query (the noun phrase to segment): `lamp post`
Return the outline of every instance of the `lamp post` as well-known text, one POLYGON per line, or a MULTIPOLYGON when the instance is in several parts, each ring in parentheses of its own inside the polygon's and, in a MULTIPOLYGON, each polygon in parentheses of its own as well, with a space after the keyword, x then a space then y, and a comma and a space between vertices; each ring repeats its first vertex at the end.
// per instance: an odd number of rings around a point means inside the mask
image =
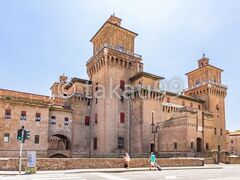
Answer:
POLYGON ((128 145, 128 152, 131 158, 132 152, 132 138, 131 140, 132 136, 132 131, 131 133, 132 127, 132 115, 133 105, 131 97, 131 93, 128 98, 129 108, 129 116, 128 131, 128 137, 129 135, 128 140, 129 138, 128 145))
POLYGON ((154 144, 152 148, 151 146, 151 151, 155 152, 155 146, 156 142, 155 144, 156 138, 156 134, 158 131, 158 124, 157 126, 154 122, 154 111, 152 111, 152 123, 150 125, 150 131, 153 135, 153 142, 154 144))

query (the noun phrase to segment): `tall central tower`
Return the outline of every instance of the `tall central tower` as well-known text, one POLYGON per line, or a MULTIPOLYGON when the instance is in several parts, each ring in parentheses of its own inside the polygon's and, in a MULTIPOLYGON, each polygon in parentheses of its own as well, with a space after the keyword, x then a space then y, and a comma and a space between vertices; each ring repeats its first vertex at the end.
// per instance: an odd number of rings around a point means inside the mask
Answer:
POLYGON ((91 108, 91 139, 92 155, 114 155, 122 153, 128 148, 129 120, 129 105, 128 100, 121 96, 126 87, 125 86, 128 82, 130 77, 138 72, 142 72, 143 66, 141 56, 134 53, 134 41, 137 34, 125 28, 121 27, 121 19, 112 15, 103 25, 93 37, 91 41, 93 44, 93 56, 87 61, 87 72, 93 86, 93 96, 91 108))

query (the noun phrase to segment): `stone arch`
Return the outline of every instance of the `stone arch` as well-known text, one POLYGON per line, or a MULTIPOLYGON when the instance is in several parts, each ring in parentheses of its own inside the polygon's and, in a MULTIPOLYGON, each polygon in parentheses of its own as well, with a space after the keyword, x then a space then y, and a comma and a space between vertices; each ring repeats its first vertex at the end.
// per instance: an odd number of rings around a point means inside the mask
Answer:
POLYGON ((52 150, 71 150, 71 142, 70 138, 65 135, 56 133, 56 134, 51 135, 49 138, 49 149, 52 150))
POLYGON ((58 153, 60 154, 54 154, 48 157, 51 158, 68 158, 66 155, 62 154, 58 153))

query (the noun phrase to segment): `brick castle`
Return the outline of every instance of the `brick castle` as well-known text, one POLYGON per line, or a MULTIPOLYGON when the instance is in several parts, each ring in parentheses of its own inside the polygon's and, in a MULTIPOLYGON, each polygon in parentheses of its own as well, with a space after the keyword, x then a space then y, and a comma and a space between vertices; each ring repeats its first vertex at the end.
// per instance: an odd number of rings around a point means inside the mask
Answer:
POLYGON ((28 150, 36 150, 39 157, 120 157, 126 150, 133 156, 140 157, 148 155, 150 151, 154 151, 163 157, 179 156, 200 157, 207 156, 213 151, 223 152, 227 150, 226 139, 225 112, 225 100, 227 89, 221 82, 221 76, 222 70, 210 64, 209 59, 204 56, 198 61, 198 68, 186 74, 188 79, 188 88, 179 93, 175 93, 167 91, 161 91, 161 81, 165 81, 163 77, 142 71, 144 67, 141 56, 136 54, 134 50, 134 41, 137 34, 121 26, 121 19, 112 15, 101 27, 91 40, 93 47, 93 55, 86 63, 89 80, 74 78, 70 80, 64 75, 60 76, 59 81, 54 83, 51 88, 52 96, 45 96, 9 90, 0 89, 0 157, 17 157, 19 153, 19 143, 16 138, 18 129, 22 126, 31 131, 31 137, 24 145, 24 154, 28 150), (114 93, 111 92, 114 87, 114 93))

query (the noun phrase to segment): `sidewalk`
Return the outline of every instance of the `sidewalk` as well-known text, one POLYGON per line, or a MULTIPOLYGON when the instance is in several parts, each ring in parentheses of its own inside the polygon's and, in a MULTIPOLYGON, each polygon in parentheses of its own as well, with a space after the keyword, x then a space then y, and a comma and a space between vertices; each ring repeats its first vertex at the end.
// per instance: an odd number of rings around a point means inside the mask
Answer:
MULTIPOLYGON (((98 172, 105 173, 115 173, 126 172, 145 171, 149 171, 149 168, 131 168, 127 169, 123 168, 110 168, 108 169, 78 169, 68 170, 42 171, 38 171, 37 174, 63 174, 82 173, 94 173, 98 172)), ((204 166, 185 167, 163 167, 162 169, 163 171, 168 170, 185 170, 204 169, 221 169, 224 167, 220 165, 206 165, 204 166)), ((17 171, 0 171, 0 176, 3 175, 7 176, 14 175, 19 175, 19 172, 17 171)), ((24 173, 26 172, 22 172, 22 175, 26 174, 24 173)))

